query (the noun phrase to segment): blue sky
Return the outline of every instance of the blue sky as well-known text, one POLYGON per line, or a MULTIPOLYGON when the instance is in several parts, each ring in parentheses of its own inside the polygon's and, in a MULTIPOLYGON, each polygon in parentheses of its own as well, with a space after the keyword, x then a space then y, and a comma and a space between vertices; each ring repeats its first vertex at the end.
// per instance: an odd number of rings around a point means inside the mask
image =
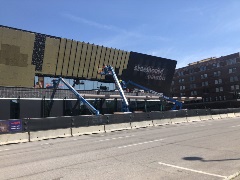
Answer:
POLYGON ((186 66, 188 63, 215 56, 217 57, 239 52, 240 48, 239 32, 240 32, 240 0, 120 0, 43 0, 0 0, 0 24, 13 27, 62 37, 106 46, 129 51, 133 51, 166 58, 177 60, 177 68, 186 66))

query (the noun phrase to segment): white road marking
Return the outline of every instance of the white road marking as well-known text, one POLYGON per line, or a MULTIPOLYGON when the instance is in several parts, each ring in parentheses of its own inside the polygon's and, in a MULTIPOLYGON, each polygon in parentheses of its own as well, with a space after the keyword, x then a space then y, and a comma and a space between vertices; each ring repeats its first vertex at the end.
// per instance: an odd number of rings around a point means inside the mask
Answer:
POLYGON ((155 140, 143 142, 132 144, 127 145, 123 146, 119 146, 118 148, 124 148, 134 146, 140 145, 144 144, 151 143, 164 140, 165 139, 157 139, 155 140))
POLYGON ((239 127, 240 125, 235 125, 237 126, 230 126, 233 127, 239 127))
POLYGON ((4 150, 0 150, 0 152, 3 151, 8 151, 10 149, 2 149, 4 150))
POLYGON ((227 176, 224 176, 216 174, 209 173, 205 172, 192 169, 182 167, 169 164, 164 163, 162 162, 158 162, 158 164, 166 166, 175 168, 184 170, 198 173, 212 176, 224 178, 227 178, 227 176))
POLYGON ((40 144, 43 145, 48 145, 50 143, 43 143, 45 144, 40 144))
POLYGON ((101 142, 105 141, 114 140, 125 138, 127 138, 135 136, 136 135, 129 135, 125 136, 117 137, 112 138, 108 139, 110 138, 106 139, 104 139, 96 141, 97 142, 101 142))

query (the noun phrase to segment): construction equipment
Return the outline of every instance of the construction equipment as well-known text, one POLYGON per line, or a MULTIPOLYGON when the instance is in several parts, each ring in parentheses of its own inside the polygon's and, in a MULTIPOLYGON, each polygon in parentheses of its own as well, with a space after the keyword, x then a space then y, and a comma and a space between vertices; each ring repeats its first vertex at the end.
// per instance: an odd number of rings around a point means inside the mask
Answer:
POLYGON ((106 66, 104 66, 102 70, 101 75, 112 76, 115 82, 117 89, 119 92, 122 99, 122 112, 129 112, 129 104, 126 98, 123 90, 121 84, 120 86, 120 82, 112 66, 108 65, 106 66))
POLYGON ((163 93, 159 93, 155 91, 140 85, 136 83, 129 80, 127 83, 123 83, 126 88, 128 84, 130 84, 144 90, 154 94, 160 97, 161 98, 162 98, 175 104, 174 105, 172 108, 172 110, 176 110, 177 109, 177 105, 181 111, 182 107, 182 103, 170 97, 163 95, 163 93))
POLYGON ((52 107, 53 102, 53 98, 55 94, 56 90, 57 89, 60 82, 61 81, 68 87, 70 91, 71 91, 76 95, 77 99, 81 102, 89 109, 92 114, 99 115, 99 111, 93 107, 90 103, 83 98, 72 86, 61 77, 60 76, 58 80, 53 80, 54 91, 53 92, 51 97, 50 108, 52 107))

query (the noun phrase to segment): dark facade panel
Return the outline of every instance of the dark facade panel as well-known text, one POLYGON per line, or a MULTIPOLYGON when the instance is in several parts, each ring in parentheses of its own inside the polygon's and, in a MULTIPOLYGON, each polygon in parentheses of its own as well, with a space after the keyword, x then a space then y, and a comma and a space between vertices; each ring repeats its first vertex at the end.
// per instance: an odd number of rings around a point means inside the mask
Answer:
POLYGON ((41 116, 41 100, 20 100, 20 118, 40 118, 41 116))
POLYGON ((61 100, 54 100, 54 102, 50 113, 50 117, 64 116, 62 115, 64 115, 63 110, 63 101, 61 100))
POLYGON ((10 119, 10 100, 6 100, 2 99, 0 102, 0 108, 1 106, 0 111, 0 120, 5 120, 10 119))
POLYGON ((127 69, 124 69, 122 75, 122 79, 127 82, 129 80, 130 80, 138 84, 149 88, 158 92, 164 93, 164 94, 168 95, 170 90, 171 83, 177 62, 175 60, 171 60, 163 58, 152 56, 134 52, 131 52, 130 55, 127 67, 127 69))

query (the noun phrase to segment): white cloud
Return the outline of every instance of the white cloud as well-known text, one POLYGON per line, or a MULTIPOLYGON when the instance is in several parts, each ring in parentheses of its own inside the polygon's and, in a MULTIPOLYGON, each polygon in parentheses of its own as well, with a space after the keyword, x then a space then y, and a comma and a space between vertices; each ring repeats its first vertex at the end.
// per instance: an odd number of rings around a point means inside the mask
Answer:
POLYGON ((92 26, 103 29, 111 30, 115 30, 116 28, 116 27, 109 25, 102 24, 92 21, 88 20, 84 18, 75 16, 70 14, 63 14, 63 16, 71 20, 72 21, 80 23, 88 24, 86 25, 92 26))
POLYGON ((80 17, 71 14, 67 14, 65 13, 61 15, 72 21, 94 27, 99 29, 103 29, 111 31, 116 33, 113 35, 108 35, 108 37, 102 37, 105 38, 101 40, 97 38, 100 43, 101 44, 106 45, 112 47, 116 46, 117 47, 122 47, 129 46, 129 44, 136 44, 136 42, 141 43, 147 43, 150 41, 155 41, 153 42, 160 41, 168 41, 171 39, 157 35, 151 35, 143 33, 139 33, 141 32, 148 28, 146 25, 138 25, 140 26, 134 28, 134 30, 127 30, 116 26, 103 24, 93 21, 80 17))

